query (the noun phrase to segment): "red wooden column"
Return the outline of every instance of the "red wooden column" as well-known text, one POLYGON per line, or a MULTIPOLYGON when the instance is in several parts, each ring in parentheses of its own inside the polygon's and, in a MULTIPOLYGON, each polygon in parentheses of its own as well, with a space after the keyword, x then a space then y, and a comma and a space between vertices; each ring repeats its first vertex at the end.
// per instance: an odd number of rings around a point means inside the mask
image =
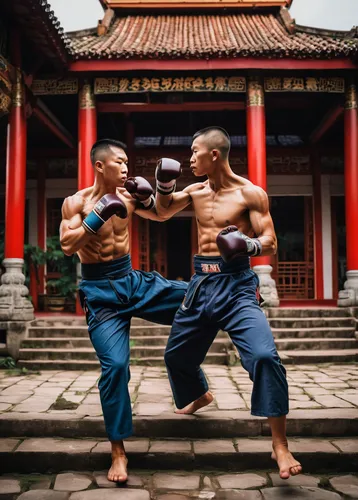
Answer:
POLYGON ((322 206, 321 183, 320 160, 318 153, 316 151, 311 155, 312 167, 313 200, 314 235, 314 257, 315 279, 315 298, 319 300, 324 299, 323 254, 323 240, 322 217, 322 206))
POLYGON ((338 306, 354 306, 358 305, 358 235, 357 231, 358 209, 358 126, 357 103, 357 88, 355 84, 351 82, 347 85, 344 118, 344 126, 345 188, 346 241, 347 263, 347 280, 344 285, 344 290, 339 292, 338 306))
MULTIPOLYGON (((246 118, 247 122, 247 147, 248 177, 250 181, 267 191, 266 154, 266 126, 264 100, 264 91, 263 86, 259 78, 255 77, 248 78, 246 118)), ((270 256, 261 256, 252 258, 252 265, 259 276, 261 294, 269 306, 275 306, 279 305, 275 282, 270 275, 272 269, 270 256)))
POLYGON ((78 190, 83 189, 92 185, 94 181, 94 172, 90 158, 90 153, 92 146, 97 141, 97 116, 94 93, 93 92, 92 85, 86 81, 83 85, 79 93, 78 131, 78 190))
MULTIPOLYGON (((130 250, 132 265, 133 269, 140 269, 139 248, 139 223, 137 215, 133 215, 129 224, 130 244, 130 250)), ((128 162, 128 176, 135 176, 135 135, 134 124, 129 114, 126 117, 126 139, 128 162)))
MULTIPOLYGON (((86 80, 81 87, 79 94, 78 127, 78 190, 81 190, 92 185, 94 182, 94 170, 91 163, 90 156, 90 152, 93 145, 97 140, 97 114, 95 100, 92 85, 86 80)), ((83 314, 78 295, 77 294, 76 305, 76 314, 81 315, 83 314)), ((80 275, 79 271, 77 274, 80 275)))
POLYGON ((6 175, 5 227, 5 249, 4 253, 5 259, 24 258, 24 240, 25 218, 26 180, 26 158, 27 136, 27 127, 25 113, 24 90, 21 74, 17 69, 16 82, 14 85, 12 107, 9 118, 8 133, 6 175))
MULTIPOLYGON (((267 191, 266 156, 266 126, 264 100, 264 94, 263 87, 259 79, 255 78, 251 78, 248 82, 247 101, 247 112, 246 116, 247 122, 247 138, 248 170, 248 177, 250 181, 267 191)), ((271 259, 268 255, 263 257, 257 257, 252 259, 252 266, 263 265, 270 265, 271 259)))

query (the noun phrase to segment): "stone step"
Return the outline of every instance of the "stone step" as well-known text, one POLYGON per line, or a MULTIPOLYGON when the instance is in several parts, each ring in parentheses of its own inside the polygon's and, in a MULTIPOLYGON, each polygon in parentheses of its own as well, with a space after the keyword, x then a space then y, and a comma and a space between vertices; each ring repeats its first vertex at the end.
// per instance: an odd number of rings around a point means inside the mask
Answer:
MULTIPOLYGON (((88 336, 86 337, 65 337, 57 338, 53 337, 31 338, 25 339, 20 346, 27 349, 36 349, 43 348, 50 349, 59 348, 63 349, 86 348, 91 348, 92 346, 91 342, 88 336)), ((168 340, 168 336, 146 336, 142 337, 130 336, 131 347, 138 347, 149 348, 154 346, 158 346, 165 348, 168 340)), ((211 347, 212 352, 224 352, 227 346, 231 344, 229 337, 226 339, 215 339, 211 347)))
POLYGON ((349 339, 332 338, 328 339, 324 338, 316 338, 312 339, 308 338, 303 339, 299 338, 297 339, 276 339, 275 342, 276 346, 279 351, 298 350, 328 350, 332 349, 336 350, 349 349, 358 349, 358 342, 355 338, 349 339))
MULTIPOLYGON (((353 338, 355 335, 355 326, 349 326, 347 327, 336 327, 296 328, 271 328, 275 339, 288 338, 353 338)), ((57 339, 61 337, 65 338, 76 337, 83 338, 88 337, 88 330, 86 326, 81 327, 33 327, 29 328, 29 338, 36 338, 46 340, 53 337, 57 339)), ((162 336, 168 336, 170 332, 170 326, 152 325, 148 326, 131 326, 130 332, 131 338, 162 336)), ((216 338, 226 338, 227 334, 223 331, 219 331, 216 338)))
MULTIPOLYGON (((59 350, 64 350, 67 357, 69 350, 74 356, 78 349, 82 357, 82 348, 91 349, 84 352, 93 352, 92 344, 88 337, 69 338, 49 338, 28 338, 22 342, 22 347, 20 351, 21 359, 42 359, 46 355, 46 351, 50 351, 48 358, 54 360, 55 353, 59 350), (40 355, 36 354, 40 351, 40 355)), ((317 350, 340 349, 353 349, 358 346, 358 341, 354 338, 349 339, 333 338, 298 338, 294 339, 290 338, 278 339, 276 337, 275 342, 278 350, 282 351, 291 350, 302 350, 313 349, 317 350)), ((168 337, 166 336, 151 336, 146 337, 131 337, 131 350, 132 358, 139 358, 152 355, 159 356, 163 356, 168 337)), ((210 349, 211 352, 227 352, 227 348, 233 346, 229 338, 227 340, 221 339, 216 339, 213 343, 210 349)))
MULTIPOLYGON (((93 370, 99 368, 99 363, 96 359, 95 350, 85 349, 90 352, 86 354, 81 355, 90 357, 90 360, 85 357, 81 359, 67 358, 61 354, 59 354, 59 351, 67 351, 62 349, 57 349, 55 354, 52 356, 58 355, 58 359, 47 359, 46 354, 42 354, 43 358, 31 358, 31 354, 25 354, 30 357, 30 359, 24 359, 22 355, 16 366, 20 368, 24 367, 28 369, 35 370, 93 370)), ((131 351, 131 365, 156 366, 164 366, 164 359, 163 355, 159 356, 144 356, 137 359, 131 351)), ((206 356, 205 363, 209 364, 228 365, 228 354, 219 352, 209 352, 206 356)), ((43 351, 52 352, 45 349, 43 351)), ((31 348, 27 351, 33 351, 31 348)), ((77 352, 82 350, 76 349, 77 352)))
MULTIPOLYGON (((196 415, 185 416, 176 414, 172 411, 165 411, 152 415, 157 405, 148 403, 145 407, 134 406, 133 424, 135 437, 168 438, 191 438, 200 439, 209 437, 216 438, 251 437, 270 436, 270 430, 266 418, 254 416, 247 410, 217 410, 208 408, 200 411, 196 415)), ((27 437, 51 437, 55 436, 67 438, 107 437, 102 416, 91 416, 73 411, 60 410, 55 412, 5 412, 0 415, 0 436, 5 437, 18 436, 21 428, 21 435, 27 437)), ((287 432, 288 436, 315 437, 343 436, 342 437, 358 436, 358 413, 356 408, 322 408, 316 409, 311 408, 299 409, 291 409, 287 417, 287 432)))
MULTIPOLYGON (((156 470, 160 469, 167 470, 179 469, 189 471, 200 469, 230 470, 234 471, 263 470, 275 467, 271 457, 271 438, 247 438, 191 440, 155 440, 143 438, 126 440, 126 446, 130 467, 134 469, 156 470)), ((20 439, 5 439, 0 441, 1 450, 2 473, 56 473, 66 470, 82 471, 105 470, 110 464, 110 442, 93 439, 29 438, 24 440, 20 439)), ((290 447, 295 456, 310 473, 333 471, 355 472, 358 467, 358 439, 333 437, 328 439, 291 438, 290 447)))
MULTIPOLYGON (((41 348, 36 347, 30 348, 20 348, 20 360, 40 360, 44 359, 55 360, 71 360, 75 359, 94 360, 98 358, 92 346, 88 347, 72 346, 68 348, 62 347, 44 347, 43 343, 41 348)), ((165 342, 160 345, 147 345, 137 346, 135 345, 131 347, 131 359, 138 359, 149 356, 150 357, 164 357, 165 347, 165 342)), ((227 353, 227 347, 230 345, 230 341, 222 340, 215 340, 210 347, 210 353, 227 353)))
MULTIPOLYGON (((31 326, 34 327, 53 327, 74 326, 86 326, 85 316, 79 316, 73 315, 71 316, 49 316, 36 319, 32 321, 31 326)), ((155 323, 139 318, 132 318, 131 323, 134 326, 146 326, 155 325, 155 323)))
POLYGON ((306 364, 326 363, 335 362, 342 363, 358 361, 358 349, 332 349, 328 350, 299 350, 279 351, 279 354, 284 365, 289 364, 306 364))
POLYGON ((310 307, 304 308, 294 307, 292 308, 281 307, 277 308, 268 308, 267 311, 269 318, 295 318, 324 317, 322 318, 333 317, 339 318, 346 317, 350 317, 351 315, 349 308, 325 307, 310 307))
POLYGON ((324 339, 333 338, 355 338, 355 331, 354 327, 349 327, 343 328, 339 327, 327 328, 320 327, 316 328, 301 328, 297 329, 289 328, 272 328, 272 332, 275 339, 296 338, 326 338, 324 339))
POLYGON ((286 329, 291 328, 295 329, 308 328, 314 328, 321 327, 326 329, 330 329, 333 327, 348 327, 355 328, 356 323, 355 319, 350 317, 336 318, 326 317, 328 318, 319 318, 315 317, 307 318, 298 318, 292 317, 290 318, 268 318, 271 328, 284 328, 286 329))
MULTIPOLYGON (((88 337, 88 329, 86 325, 82 326, 76 326, 72 327, 68 326, 59 327, 57 326, 51 327, 47 326, 33 327, 29 327, 29 337, 33 338, 36 337, 40 338, 59 337, 63 336, 66 337, 88 337)), ((146 336, 169 335, 171 327, 170 326, 150 324, 146 326, 131 326, 130 331, 132 336, 146 336)))

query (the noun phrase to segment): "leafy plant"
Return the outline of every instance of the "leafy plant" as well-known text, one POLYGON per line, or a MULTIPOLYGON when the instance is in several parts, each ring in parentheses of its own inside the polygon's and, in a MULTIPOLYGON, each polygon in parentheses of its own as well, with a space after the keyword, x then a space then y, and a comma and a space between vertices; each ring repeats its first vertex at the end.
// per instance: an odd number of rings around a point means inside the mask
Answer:
POLYGON ((76 283, 76 264, 78 259, 76 255, 69 257, 65 256, 61 248, 59 238, 55 236, 47 239, 46 260, 54 272, 60 273, 60 277, 48 280, 47 283, 47 290, 49 294, 72 298, 74 297, 77 288, 76 283))
POLYGON ((1 357, 0 360, 0 368, 3 369, 12 369, 16 367, 16 363, 14 359, 11 357, 1 357))

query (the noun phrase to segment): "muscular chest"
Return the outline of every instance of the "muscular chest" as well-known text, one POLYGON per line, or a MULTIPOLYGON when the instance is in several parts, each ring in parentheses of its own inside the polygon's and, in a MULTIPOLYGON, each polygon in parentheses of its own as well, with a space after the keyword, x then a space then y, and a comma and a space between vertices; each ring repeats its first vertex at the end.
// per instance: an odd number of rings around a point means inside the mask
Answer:
POLYGON ((198 223, 203 226, 224 228, 229 225, 236 225, 240 219, 241 223, 248 215, 246 206, 244 201, 236 191, 224 192, 219 192, 215 193, 211 191, 207 192, 198 193, 198 195, 193 201, 198 223))

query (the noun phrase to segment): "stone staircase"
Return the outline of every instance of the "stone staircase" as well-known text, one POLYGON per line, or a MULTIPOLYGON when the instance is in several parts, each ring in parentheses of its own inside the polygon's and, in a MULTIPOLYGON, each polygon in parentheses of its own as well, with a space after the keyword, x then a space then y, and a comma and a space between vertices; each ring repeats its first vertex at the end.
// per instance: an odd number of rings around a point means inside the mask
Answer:
MULTIPOLYGON (((358 341, 356 331, 356 320, 351 314, 349 309, 335 308, 273 308, 266 311, 279 353, 285 364, 293 363, 346 362, 358 360, 358 341)), ((19 366, 40 370, 45 369, 90 370, 98 367, 98 361, 90 342, 84 318, 70 317, 50 317, 45 319, 36 319, 31 325, 28 338, 23 341, 20 351, 19 366)), ((144 320, 133 318, 131 326, 131 364, 155 366, 164 364, 163 357, 170 327, 150 323, 144 320)), ((205 364, 234 364, 240 360, 226 332, 219 332, 206 357, 205 364)))

